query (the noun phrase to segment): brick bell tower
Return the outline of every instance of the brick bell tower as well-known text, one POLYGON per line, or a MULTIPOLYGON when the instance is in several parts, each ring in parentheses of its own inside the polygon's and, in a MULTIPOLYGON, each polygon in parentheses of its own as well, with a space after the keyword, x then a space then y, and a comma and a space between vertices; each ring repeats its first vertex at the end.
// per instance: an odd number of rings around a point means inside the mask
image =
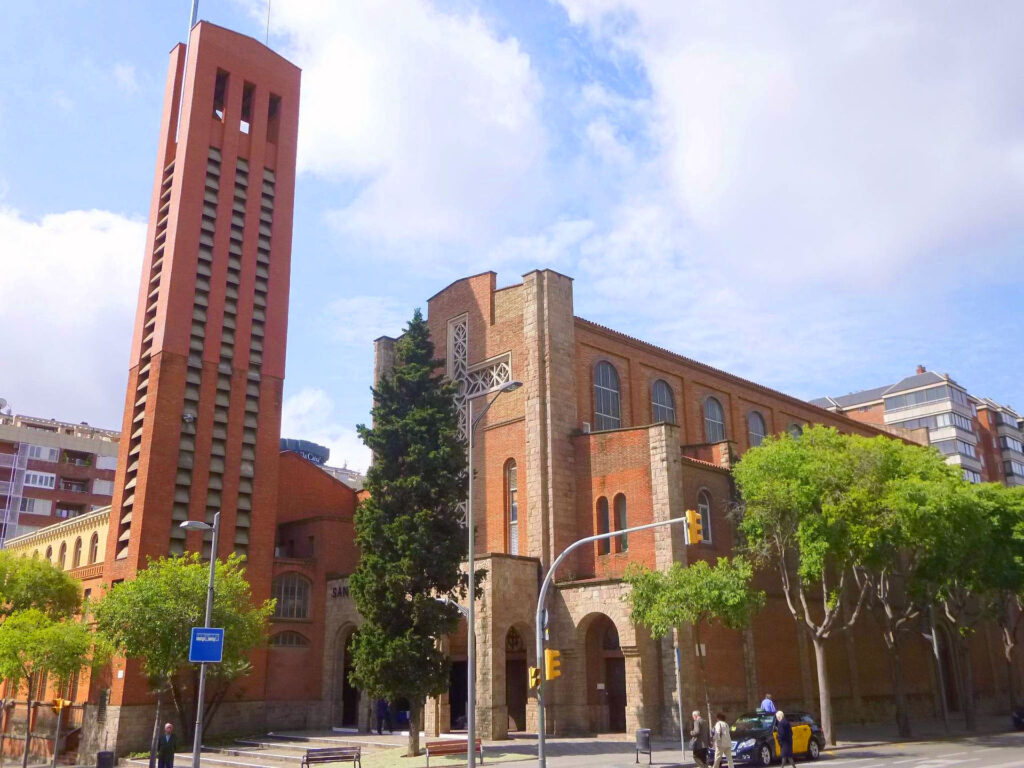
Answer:
MULTIPOLYGON (((103 575, 107 583, 131 577, 152 557, 201 550, 209 557, 209 538, 179 528, 184 520, 210 521, 221 511, 218 555, 223 558, 233 551, 249 557, 248 576, 257 601, 269 596, 275 529, 282 394, 285 358, 300 78, 299 69, 254 39, 202 21, 191 29, 188 46, 179 43, 171 52, 131 358, 121 441, 103 575)), ((111 705, 150 702, 130 663, 126 676, 113 681, 111 705)), ((260 689, 263 663, 256 657, 249 692, 260 689)))

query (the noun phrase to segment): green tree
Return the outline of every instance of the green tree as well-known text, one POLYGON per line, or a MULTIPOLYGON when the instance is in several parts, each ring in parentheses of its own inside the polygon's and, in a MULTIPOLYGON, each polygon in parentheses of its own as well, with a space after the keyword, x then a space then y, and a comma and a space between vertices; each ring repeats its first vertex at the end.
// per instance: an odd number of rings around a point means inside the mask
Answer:
POLYGON ((827 742, 835 743, 825 643, 829 637, 854 625, 861 611, 869 589, 862 583, 853 595, 853 607, 845 616, 844 601, 858 556, 846 515, 834 513, 834 508, 848 503, 847 493, 854 485, 858 471, 846 437, 832 428, 816 425, 808 427, 799 438, 787 434, 766 438, 761 445, 748 451, 733 471, 745 503, 739 529, 755 562, 776 567, 786 602, 795 622, 810 636, 815 652, 821 721, 827 742))
POLYGON ((37 607, 52 618, 69 617, 79 611, 81 603, 80 583, 64 571, 53 565, 49 560, 27 557, 0 549, 0 621, 15 612, 37 607))
POLYGON ((939 545, 931 531, 944 513, 943 488, 963 484, 958 470, 947 464, 937 451, 881 436, 872 438, 848 436, 849 450, 855 471, 853 485, 846 490, 843 503, 826 506, 824 513, 849 528, 855 564, 854 573, 859 585, 868 587, 868 606, 880 629, 886 649, 898 731, 903 738, 911 734, 902 664, 901 639, 913 627, 924 606, 912 593, 921 562, 929 556, 932 547, 939 545))
MULTIPOLYGON (((197 702, 199 665, 187 662, 191 628, 204 624, 209 568, 195 552, 180 556, 153 560, 131 580, 115 584, 95 605, 93 613, 98 631, 125 657, 141 660, 142 669, 158 698, 158 708, 164 692, 169 692, 188 740, 192 737, 197 702)), ((226 696, 233 681, 249 673, 249 652, 265 641, 267 621, 274 611, 274 600, 255 605, 245 573, 243 557, 233 554, 224 561, 218 561, 215 570, 215 592, 211 625, 225 629, 223 663, 212 665, 208 672, 207 705, 204 714, 204 728, 208 725, 226 696)))
MULTIPOLYGON (((624 578, 631 588, 628 598, 633 621, 646 627, 654 637, 663 637, 684 624, 692 624, 696 644, 700 648, 702 628, 716 621, 731 629, 738 630, 748 626, 753 614, 764 605, 764 593, 751 587, 754 567, 742 556, 732 559, 720 557, 714 566, 701 559, 687 567, 674 562, 668 571, 652 571, 636 564, 631 565, 624 578)), ((699 658, 700 684, 711 719, 704 653, 699 658)))
MULTIPOLYGON (((98 644, 90 629, 82 622, 70 619, 56 620, 37 608, 31 608, 11 613, 0 625, 0 675, 11 680, 15 686, 24 679, 26 685, 28 702, 45 692, 33 690, 38 673, 44 670, 55 677, 61 689, 82 667, 105 664, 107 656, 102 643, 98 644)), ((26 726, 25 744, 22 761, 23 766, 27 765, 32 735, 26 726)))
POLYGON ((466 453, 458 432, 458 417, 454 401, 455 385, 441 377, 426 323, 418 309, 396 346, 395 368, 383 375, 373 393, 372 427, 358 426, 360 436, 374 454, 365 482, 369 494, 355 514, 356 537, 362 556, 351 578, 352 595, 364 621, 353 638, 354 681, 373 696, 409 700, 411 719, 407 754, 418 755, 420 721, 426 697, 443 694, 449 683, 449 662, 439 648, 439 639, 457 628, 458 610, 435 599, 439 595, 465 592, 459 566, 466 552, 466 534, 460 506, 466 495, 466 453))

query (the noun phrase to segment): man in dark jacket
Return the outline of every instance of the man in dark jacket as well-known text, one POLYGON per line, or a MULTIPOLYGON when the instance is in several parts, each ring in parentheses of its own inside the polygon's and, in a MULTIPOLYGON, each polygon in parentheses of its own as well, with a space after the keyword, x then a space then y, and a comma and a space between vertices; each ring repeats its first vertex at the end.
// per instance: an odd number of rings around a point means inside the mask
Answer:
POLYGON ((172 723, 166 723, 164 727, 164 732, 160 735, 158 745, 158 768, 173 768, 174 764, 174 759, 177 746, 177 739, 172 723))
POLYGON ((793 735, 792 726, 786 718, 783 711, 776 711, 776 717, 778 722, 777 727, 777 737, 780 749, 781 766, 785 766, 787 763, 795 768, 795 764, 793 756, 793 735))
POLYGON ((702 718, 699 711, 692 711, 693 725, 691 731, 691 748, 696 765, 702 768, 708 768, 707 755, 710 744, 710 730, 707 721, 702 718))

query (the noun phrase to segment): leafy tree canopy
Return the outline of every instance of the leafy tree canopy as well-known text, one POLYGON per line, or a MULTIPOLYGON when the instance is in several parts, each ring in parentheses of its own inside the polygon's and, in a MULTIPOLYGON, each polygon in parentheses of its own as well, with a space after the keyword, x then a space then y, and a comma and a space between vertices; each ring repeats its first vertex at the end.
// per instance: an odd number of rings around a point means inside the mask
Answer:
POLYGON ((36 608, 53 618, 73 616, 81 607, 81 593, 79 583, 66 572, 44 559, 26 557, 6 550, 0 550, 0 619, 5 618, 15 612, 36 608))

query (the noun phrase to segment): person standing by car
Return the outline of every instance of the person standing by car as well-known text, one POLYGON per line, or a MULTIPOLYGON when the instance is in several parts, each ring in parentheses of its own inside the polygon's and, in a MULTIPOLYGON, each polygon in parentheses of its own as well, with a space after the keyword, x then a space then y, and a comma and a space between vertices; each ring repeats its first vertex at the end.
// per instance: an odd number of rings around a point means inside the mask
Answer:
POLYGON ((774 714, 777 710, 772 694, 766 693, 760 705, 760 710, 767 713, 774 714))
POLYGON ((723 757, 726 758, 729 768, 734 768, 732 752, 732 743, 729 725, 725 715, 719 712, 716 717, 716 722, 713 729, 713 741, 715 752, 715 756, 713 764, 713 768, 720 768, 723 757))
POLYGON ((693 754, 695 762, 700 768, 708 768, 707 759, 707 754, 710 743, 710 734, 707 722, 701 717, 700 712, 696 710, 692 712, 693 724, 691 731, 691 750, 693 754))
POLYGON ((786 766, 787 763, 795 768, 795 762, 793 756, 793 730, 783 711, 776 711, 776 718, 778 722, 777 729, 777 737, 780 750, 781 766, 786 766))

